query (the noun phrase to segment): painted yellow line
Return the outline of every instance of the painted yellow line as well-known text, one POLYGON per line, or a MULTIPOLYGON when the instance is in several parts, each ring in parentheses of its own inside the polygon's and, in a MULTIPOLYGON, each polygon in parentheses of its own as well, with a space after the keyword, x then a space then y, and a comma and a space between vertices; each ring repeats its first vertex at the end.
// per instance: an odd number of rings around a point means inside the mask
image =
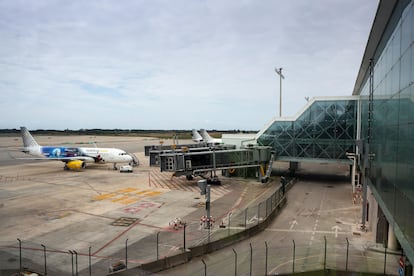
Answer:
POLYGON ((127 188, 119 190, 116 192, 121 193, 130 193, 134 192, 138 190, 137 188, 127 188))
POLYGON ((146 190, 140 190, 137 188, 133 188, 129 187, 131 188, 126 188, 115 191, 117 192, 103 194, 95 196, 93 199, 96 200, 110 200, 113 202, 115 202, 123 204, 129 204, 134 203, 143 199, 146 197, 150 197, 158 195, 164 193, 160 191, 146 190))
POLYGON ((118 194, 112 193, 107 193, 109 194, 105 194, 99 195, 94 197, 94 200, 103 200, 111 198, 116 196, 118 194))
POLYGON ((137 202, 142 199, 138 198, 129 198, 124 200, 123 200, 119 202, 119 203, 127 205, 130 204, 137 202))
POLYGON ((110 200, 113 202, 117 202, 122 201, 130 198, 127 196, 123 196, 123 197, 112 199, 114 200, 110 200))

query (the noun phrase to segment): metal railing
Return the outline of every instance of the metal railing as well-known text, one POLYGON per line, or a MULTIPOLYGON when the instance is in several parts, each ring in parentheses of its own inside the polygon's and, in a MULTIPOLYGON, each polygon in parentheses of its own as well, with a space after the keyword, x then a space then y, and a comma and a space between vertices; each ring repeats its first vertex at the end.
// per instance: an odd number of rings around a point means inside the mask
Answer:
POLYGON ((208 261, 200 262, 200 275, 208 269, 225 265, 234 264, 234 275, 240 274, 259 275, 333 269, 334 270, 370 272, 381 274, 398 274, 398 256, 391 255, 384 249, 379 249, 375 251, 368 250, 359 243, 351 242, 346 238, 328 239, 325 236, 323 242, 315 242, 311 245, 298 243, 293 240, 291 246, 281 246, 270 241, 262 244, 251 244, 242 249, 234 249, 232 245, 265 229, 283 205, 286 199, 285 194, 290 187, 291 183, 285 187, 279 186, 268 196, 252 204, 248 208, 236 211, 216 220, 210 229, 200 221, 189 221, 181 220, 181 223, 172 224, 170 230, 156 232, 141 239, 135 240, 131 237, 122 241, 117 245, 118 252, 107 255, 91 246, 80 248, 54 248, 42 243, 17 239, 15 243, 0 244, 0 263, 1 271, 13 272, 24 271, 32 271, 44 275, 104 275, 111 271, 130 269, 138 271, 144 270, 154 272, 187 262, 190 259, 223 248, 230 252, 216 262, 208 261))
MULTIPOLYGON (((378 250, 369 250, 360 247, 360 243, 356 242, 351 242, 347 239, 327 239, 325 236, 324 241, 311 244, 299 244, 293 240, 290 246, 283 247, 279 245, 268 242, 261 244, 250 244, 241 249, 226 248, 228 254, 220 254, 220 261, 205 261, 204 267, 200 261, 199 270, 192 270, 197 275, 203 275, 205 269, 212 271, 219 271, 219 267, 232 267, 231 271, 225 271, 230 275, 278 275, 296 273, 308 271, 318 271, 325 272, 329 270, 348 272, 354 272, 373 273, 377 275, 397 275, 399 267, 398 262, 399 256, 387 253, 386 249, 378 250), (244 263, 237 260, 245 260, 244 263)), ((322 273, 319 275, 327 275, 322 273)))

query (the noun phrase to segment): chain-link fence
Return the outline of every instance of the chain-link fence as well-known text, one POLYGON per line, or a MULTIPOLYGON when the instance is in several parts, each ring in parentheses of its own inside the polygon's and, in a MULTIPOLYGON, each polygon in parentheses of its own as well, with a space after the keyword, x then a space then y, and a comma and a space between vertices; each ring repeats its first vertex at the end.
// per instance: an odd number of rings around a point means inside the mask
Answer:
POLYGON ((378 273, 397 274, 398 269, 395 255, 386 254, 385 250, 369 251, 357 244, 344 239, 331 240, 324 238, 323 242, 315 242, 311 245, 296 243, 293 239, 291 246, 283 246, 266 242, 262 244, 251 244, 246 248, 234 250, 231 246, 265 229, 286 201, 285 192, 289 189, 289 185, 276 187, 270 195, 250 204, 248 208, 232 212, 214 222, 210 228, 205 221, 189 221, 181 220, 173 222, 167 231, 156 232, 139 239, 127 239, 116 244, 117 252, 113 254, 98 251, 90 245, 85 247, 85 242, 74 239, 74 248, 85 248, 81 250, 54 248, 44 244, 16 239, 16 244, 4 244, 0 246, 1 252, 0 265, 3 271, 15 272, 20 270, 33 271, 46 275, 103 275, 109 272, 126 270, 155 272, 185 263, 190 259, 226 247, 227 253, 219 260, 214 262, 210 261, 200 264, 200 276, 208 268, 213 269, 225 265, 234 264, 233 275, 242 274, 258 275, 321 270, 325 269, 361 271, 378 273))
POLYGON ((196 275, 203 275, 205 271, 218 271, 223 267, 228 267, 232 268, 226 271, 226 275, 278 275, 310 271, 324 271, 331 270, 340 271, 372 273, 376 275, 397 275, 399 270, 398 260, 400 256, 393 254, 387 253, 386 249, 378 250, 367 250, 367 248, 362 248, 358 242, 350 242, 346 239, 339 240, 335 238, 331 240, 324 238, 324 241, 311 244, 298 244, 293 239, 290 246, 271 245, 270 243, 256 244, 251 243, 243 248, 226 248, 227 253, 220 254, 220 259, 216 259, 210 258, 209 261, 203 261, 199 263, 199 269, 194 271, 196 275))
MULTIPOLYGON (((45 243, 17 239, 14 244, 7 243, 0 245, 1 255, 0 265, 3 271, 11 271, 15 272, 21 270, 38 272, 39 274, 60 275, 100 275, 112 271, 135 267, 145 264, 161 261, 173 264, 183 263, 188 260, 187 256, 188 252, 192 252, 192 256, 204 254, 221 248, 226 244, 232 244, 265 228, 265 223, 285 199, 283 191, 280 187, 275 189, 271 195, 263 200, 243 210, 230 212, 226 217, 219 218, 209 227, 207 221, 185 221, 185 219, 170 223, 170 228, 166 231, 156 232, 138 240, 129 239, 110 246, 118 248, 117 253, 108 255, 103 252, 97 252, 93 245, 86 246, 87 242, 74 239, 73 248, 54 248, 45 243)), ((162 264, 161 269, 170 265, 162 264)), ((55 245, 60 243, 56 240, 55 245)))

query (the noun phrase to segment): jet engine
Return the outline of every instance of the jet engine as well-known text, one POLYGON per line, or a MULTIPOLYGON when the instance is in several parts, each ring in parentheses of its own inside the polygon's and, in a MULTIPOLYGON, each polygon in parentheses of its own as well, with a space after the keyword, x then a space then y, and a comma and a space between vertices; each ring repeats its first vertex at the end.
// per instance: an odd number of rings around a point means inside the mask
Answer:
POLYGON ((67 170, 79 170, 85 168, 85 162, 81 160, 74 160, 66 163, 64 169, 67 170))
POLYGON ((106 161, 100 156, 102 155, 96 155, 98 156, 94 157, 95 163, 102 163, 100 162, 104 163, 106 161))

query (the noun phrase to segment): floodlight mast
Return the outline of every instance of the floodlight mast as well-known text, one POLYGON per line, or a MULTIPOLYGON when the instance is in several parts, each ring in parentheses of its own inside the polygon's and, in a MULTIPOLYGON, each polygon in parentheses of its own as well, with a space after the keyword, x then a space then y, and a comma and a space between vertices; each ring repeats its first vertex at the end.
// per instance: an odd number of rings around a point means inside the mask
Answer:
POLYGON ((276 69, 278 68, 275 68, 275 72, 279 75, 280 79, 280 93, 279 97, 280 95, 279 104, 279 117, 282 117, 282 79, 284 79, 284 75, 282 73, 282 68, 276 69))

